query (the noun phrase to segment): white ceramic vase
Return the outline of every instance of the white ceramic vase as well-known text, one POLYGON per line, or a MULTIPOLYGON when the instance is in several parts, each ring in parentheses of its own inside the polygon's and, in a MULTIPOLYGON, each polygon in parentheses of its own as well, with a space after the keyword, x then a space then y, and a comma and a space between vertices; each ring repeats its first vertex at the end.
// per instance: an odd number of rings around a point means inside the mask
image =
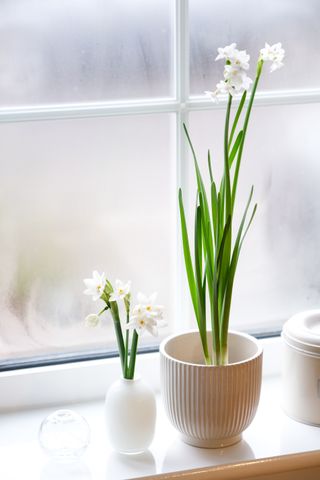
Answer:
POLYGON ((149 447, 153 439, 155 427, 156 415, 156 407, 155 394, 147 384, 140 377, 130 380, 121 378, 112 384, 107 392, 105 406, 107 432, 109 440, 113 448, 118 452, 131 454, 144 452, 149 447))
MULTIPOLYGON (((258 405, 260 395, 262 372, 262 349, 259 343, 255 338, 245 334, 236 332, 229 332, 229 364, 224 366, 207 366, 203 364, 202 348, 198 331, 193 331, 178 335, 174 335, 163 341, 160 347, 161 373, 161 387, 164 404, 167 414, 172 424, 181 434, 182 440, 189 444, 200 447, 213 448, 218 448, 234 444, 241 440, 243 431, 249 426, 255 415, 258 405)), ((211 343, 211 334, 208 332, 208 338, 211 343)))

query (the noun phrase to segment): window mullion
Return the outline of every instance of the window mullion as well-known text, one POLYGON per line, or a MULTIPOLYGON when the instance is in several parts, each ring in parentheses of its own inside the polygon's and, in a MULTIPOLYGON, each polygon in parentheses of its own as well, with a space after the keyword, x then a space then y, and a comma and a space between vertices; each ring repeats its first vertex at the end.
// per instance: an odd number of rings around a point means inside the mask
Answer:
MULTIPOLYGON (((176 115, 176 143, 177 147, 176 164, 176 218, 179 218, 178 196, 177 192, 179 187, 183 188, 184 196, 188 203, 188 188, 187 152, 185 139, 182 126, 188 119, 188 110, 187 105, 189 97, 189 0, 176 0, 175 50, 175 67, 176 97, 180 107, 176 115)), ((187 286, 184 271, 184 261, 180 244, 180 226, 178 220, 177 224, 176 239, 177 243, 176 248, 177 254, 176 277, 177 292, 176 301, 176 318, 175 329, 181 329, 185 326, 190 313, 189 304, 184 300, 189 297, 185 295, 187 286)))

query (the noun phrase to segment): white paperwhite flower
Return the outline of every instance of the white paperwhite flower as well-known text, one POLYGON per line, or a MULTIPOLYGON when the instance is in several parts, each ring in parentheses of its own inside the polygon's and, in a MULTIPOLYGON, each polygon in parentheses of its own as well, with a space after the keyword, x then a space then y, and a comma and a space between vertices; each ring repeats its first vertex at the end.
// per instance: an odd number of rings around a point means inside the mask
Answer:
POLYGON ((234 94, 233 89, 231 84, 224 80, 222 80, 217 84, 216 85, 216 90, 214 91, 205 91, 204 93, 211 98, 214 102, 218 102, 219 98, 218 96, 221 94, 234 94))
POLYGON ((280 42, 273 45, 268 45, 270 44, 266 43, 264 48, 260 50, 260 59, 264 61, 271 61, 272 63, 270 69, 271 72, 275 71, 283 66, 283 60, 285 55, 285 51, 282 47, 282 45, 280 42))
MULTIPOLYGON (((139 303, 135 308, 137 307, 139 309, 144 308, 147 316, 150 316, 157 319, 162 319, 163 316, 164 306, 155 304, 156 299, 157 297, 157 293, 155 292, 149 296, 149 297, 144 294, 140 292, 139 292, 137 296, 137 299, 139 303)), ((133 312, 134 314, 134 309, 133 312)))
POLYGON ((249 69, 249 65, 250 55, 244 50, 238 51, 240 50, 235 49, 229 59, 233 67, 239 68, 240 69, 247 70, 249 69))
POLYGON ((218 102, 219 98, 218 97, 218 93, 221 93, 216 90, 214 91, 206 91, 204 92, 206 96, 208 96, 212 101, 217 102, 218 102))
POLYGON ((157 320, 151 316, 149 316, 144 308, 140 308, 142 309, 137 309, 135 314, 130 317, 130 321, 126 325, 125 329, 136 330, 139 335, 142 335, 147 330, 151 335, 156 336, 158 335, 157 320))
POLYGON ((242 83, 241 88, 243 92, 245 90, 248 91, 250 87, 253 82, 251 78, 246 75, 245 75, 242 80, 242 83))
POLYGON ((92 276, 92 278, 83 280, 86 287, 87 287, 85 291, 84 290, 84 294, 93 296, 92 297, 93 301, 95 301, 99 299, 103 293, 106 283, 106 278, 105 273, 100 274, 96 271, 93 271, 92 276))
POLYGON ((126 328, 129 329, 136 330, 140 336, 146 331, 157 337, 159 326, 164 326, 165 322, 161 321, 163 317, 164 306, 156 304, 157 293, 153 293, 149 297, 139 291, 137 297, 139 304, 135 305, 132 311, 132 315, 130 317, 130 321, 126 324, 126 328))
POLYGON ((247 76, 245 72, 234 68, 230 65, 226 65, 225 80, 221 80, 216 86, 216 90, 212 92, 210 91, 206 91, 205 94, 209 96, 214 101, 218 101, 218 94, 228 94, 233 95, 241 93, 245 90, 249 90, 252 80, 247 76))
POLYGON ((236 49, 237 44, 235 43, 231 43, 233 44, 223 47, 224 48, 220 47, 218 49, 218 54, 215 60, 218 61, 216 60, 224 59, 229 60, 234 56, 236 49))
POLYGON ((111 293, 109 300, 112 301, 117 301, 125 298, 130 292, 131 287, 131 283, 129 280, 127 283, 123 283, 121 280, 117 279, 115 282, 115 287, 114 292, 111 293))
POLYGON ((223 48, 218 48, 218 55, 215 60, 226 59, 226 64, 224 70, 224 80, 221 80, 216 86, 216 91, 206 91, 205 94, 210 97, 213 101, 217 101, 217 96, 220 94, 228 94, 233 95, 241 93, 245 90, 248 90, 252 82, 252 80, 247 76, 246 71, 249 67, 249 63, 250 57, 245 50, 241 50, 236 49, 236 44, 232 42, 232 44, 223 48))
POLYGON ((92 328, 97 327, 100 323, 100 319, 99 315, 95 314, 89 314, 85 319, 85 325, 92 328))
MULTIPOLYGON (((229 88, 229 85, 235 92, 239 92, 242 90, 246 90, 251 85, 252 81, 246 74, 242 69, 238 69, 231 65, 226 65, 224 71, 224 77, 228 85, 224 88, 229 88)), ((219 83, 217 86, 218 87, 219 83)))
POLYGON ((249 70, 249 65, 250 55, 244 50, 238 50, 236 47, 236 43, 232 43, 231 45, 222 48, 218 48, 218 54, 215 60, 225 59, 227 61, 231 63, 234 67, 245 70, 249 70))

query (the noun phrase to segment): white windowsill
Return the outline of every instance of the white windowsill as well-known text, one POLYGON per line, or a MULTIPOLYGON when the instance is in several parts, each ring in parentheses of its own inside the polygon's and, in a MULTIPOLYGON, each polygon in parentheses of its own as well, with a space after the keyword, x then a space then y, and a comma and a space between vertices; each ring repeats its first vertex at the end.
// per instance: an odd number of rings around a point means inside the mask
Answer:
MULTIPOLYGON (((140 456, 122 456, 113 452, 108 444, 104 424, 104 405, 102 396, 108 383, 118 375, 117 360, 111 361, 108 365, 101 363, 71 366, 46 368, 47 377, 43 371, 23 372, 12 374, 0 374, 0 384, 7 382, 8 387, 16 385, 15 396, 20 392, 20 396, 29 407, 36 389, 38 396, 38 404, 54 391, 58 393, 51 398, 51 402, 56 402, 56 407, 49 406, 1 413, 0 443, 1 447, 0 479, 17 480, 23 478, 35 480, 69 479, 86 480, 116 480, 134 478, 164 473, 164 478, 226 478, 247 478, 255 478, 258 473, 282 472, 307 466, 316 468, 320 477, 320 429, 293 421, 283 413, 280 406, 281 388, 279 348, 282 346, 279 340, 269 340, 265 348, 265 373, 260 404, 257 414, 252 424, 244 433, 242 442, 234 446, 223 449, 212 450, 200 449, 189 446, 180 441, 178 434, 169 423, 163 411, 159 395, 156 435, 149 451, 140 456), (41 421, 56 408, 72 408, 86 418, 91 427, 91 442, 82 462, 75 464, 57 464, 49 460, 38 445, 38 431, 41 421), (72 388, 81 383, 79 391, 85 391, 80 403, 72 403, 76 398, 76 392, 71 396, 72 388), (198 469, 197 477, 186 471, 190 469, 198 469), (30 390, 33 383, 33 392, 24 391, 29 382, 30 390), (101 399, 88 401, 91 392, 93 396, 101 399), (108 376, 108 381, 102 381, 105 372, 108 376), (45 382, 40 390, 38 382, 45 382), (171 476, 169 472, 182 472, 171 476), (289 454, 299 454, 288 458, 289 454), (57 376, 60 371, 60 384, 57 376), (208 473, 207 467, 213 467, 208 473), (86 383, 91 375, 91 382, 86 383)), ((139 369, 145 377, 154 378, 153 385, 157 390, 155 370, 158 360, 158 354, 139 357, 139 369)), ((22 407, 22 400, 16 401, 11 396, 11 406, 22 407)), ((300 478, 320 478, 307 475, 305 471, 300 478)), ((6 390, 2 389, 5 399, 9 396, 6 390)), ((288 477, 280 476, 272 478, 281 480, 288 477)), ((288 478, 297 479, 292 472, 288 478)), ((3 409, 8 407, 3 399, 3 409)))
MULTIPOLYGON (((54 405, 85 402, 103 398, 109 385, 120 376, 120 363, 118 358, 102 360, 96 360, 44 367, 36 367, 4 372, 0 372, 0 412, 13 411, 20 409, 42 407, 46 405, 54 405)), ((280 374, 281 338, 271 338, 261 341, 264 349, 264 358, 263 362, 264 376, 280 374)), ((157 353, 139 355, 137 360, 136 369, 147 382, 153 387, 155 391, 159 393, 159 361, 157 353)))

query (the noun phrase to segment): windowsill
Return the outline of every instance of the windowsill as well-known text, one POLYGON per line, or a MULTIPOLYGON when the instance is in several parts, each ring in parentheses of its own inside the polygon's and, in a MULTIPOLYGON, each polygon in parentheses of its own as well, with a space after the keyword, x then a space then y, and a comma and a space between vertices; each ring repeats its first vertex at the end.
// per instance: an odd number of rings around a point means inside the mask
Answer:
MULTIPOLYGON (((189 446, 180 441, 178 434, 169 423, 163 411, 160 398, 158 402, 158 414, 156 434, 150 449, 147 453, 136 456, 125 456, 114 453, 108 445, 104 424, 104 405, 102 400, 67 405, 62 403, 60 407, 73 409, 85 417, 91 426, 91 442, 81 463, 75 464, 57 464, 49 460, 42 451, 38 443, 38 430, 42 419, 56 408, 50 407, 1 414, 0 444, 1 448, 0 478, 15 480, 22 478, 48 480, 55 478, 61 480, 75 478, 83 480, 116 480, 134 478, 164 473, 199 469, 204 477, 206 467, 235 464, 235 468, 241 466, 241 477, 233 471, 232 476, 223 476, 223 478, 246 478, 246 468, 256 464, 255 476, 264 463, 272 464, 271 456, 275 461, 275 471, 281 471, 281 457, 286 460, 286 465, 292 465, 296 468, 295 456, 288 462, 285 455, 306 452, 313 452, 305 465, 320 467, 320 454, 316 451, 320 446, 320 428, 304 425, 288 418, 282 411, 280 405, 280 377, 272 375, 264 377, 261 399, 257 414, 251 426, 244 432, 242 441, 237 445, 223 449, 207 450, 189 446), (264 458, 269 458, 268 462, 262 462, 264 458)), ((185 472, 183 478, 189 478, 185 472)), ((210 478, 215 478, 212 471, 210 478)))

